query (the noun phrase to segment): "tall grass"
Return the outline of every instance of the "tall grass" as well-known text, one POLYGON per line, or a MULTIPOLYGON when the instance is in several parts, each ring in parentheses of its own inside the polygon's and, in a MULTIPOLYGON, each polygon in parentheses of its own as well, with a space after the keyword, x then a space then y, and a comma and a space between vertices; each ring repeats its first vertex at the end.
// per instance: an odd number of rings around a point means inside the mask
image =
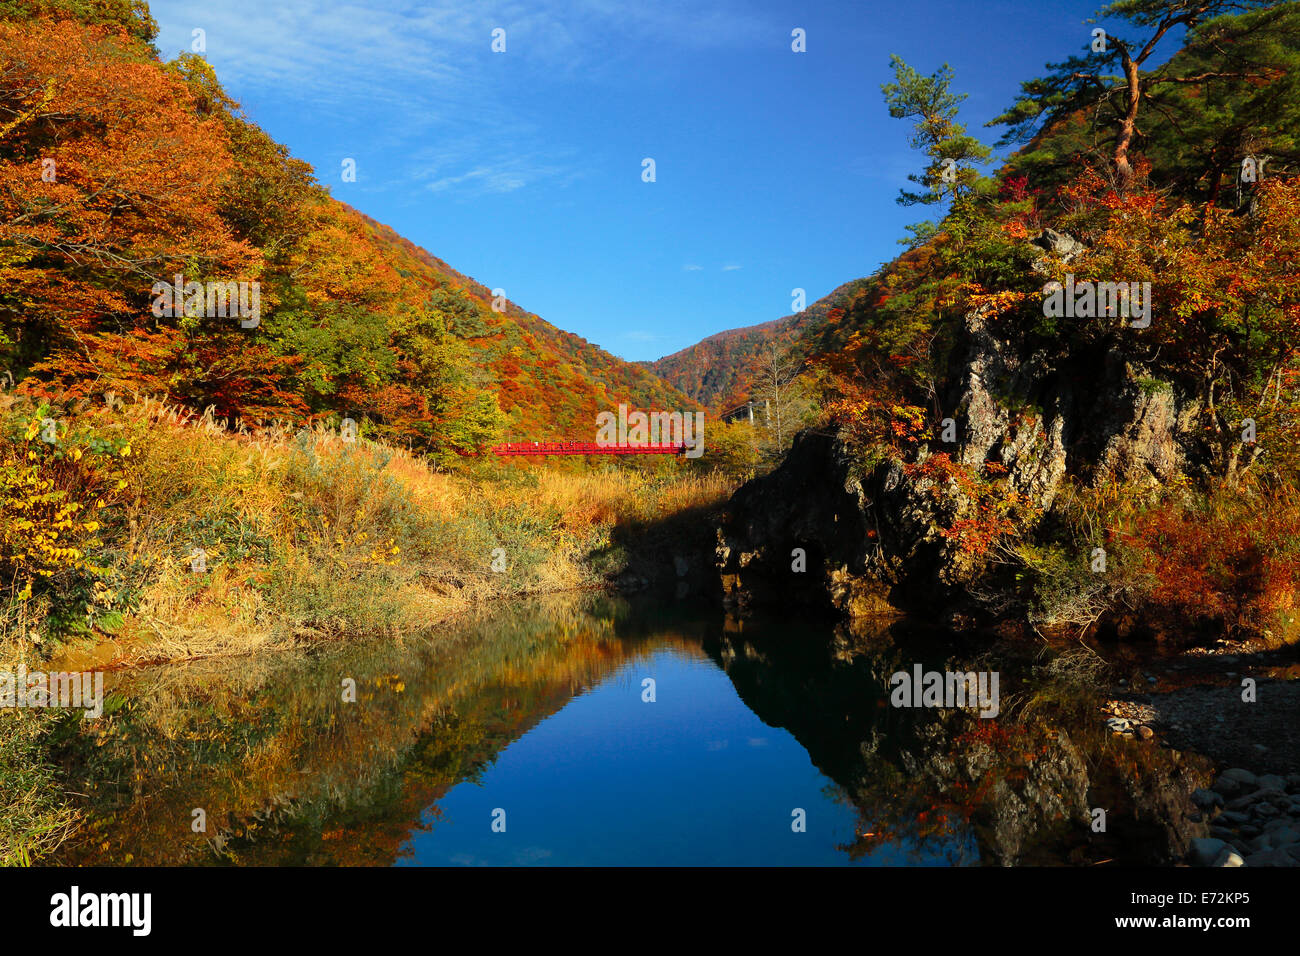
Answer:
POLYGON ((46 751, 46 739, 58 720, 47 711, 29 711, 0 709, 0 865, 29 865, 55 850, 76 828, 76 815, 66 801, 56 767, 46 751))
MULTIPOLYGON (((68 469, 72 454, 90 485, 98 449, 113 445, 113 476, 126 482, 99 516, 93 553, 24 594, 20 570, 0 554, 0 670, 55 658, 68 669, 225 657, 309 642, 416 633, 437 642, 439 623, 510 596, 600 587, 616 572, 602 556, 618 526, 641 527, 720 502, 732 489, 724 477, 656 476, 610 467, 599 473, 481 461, 465 473, 441 472, 411 452, 362 440, 346 442, 325 427, 228 429, 208 416, 147 400, 115 408, 40 409, 26 399, 0 393, 0 441, 11 468, 68 469), (72 425, 58 450, 23 437, 42 414, 72 425), (200 571, 191 562, 198 548, 205 557, 200 571)), ((50 734, 58 719, 45 712, 0 712, 0 864, 28 864, 55 849, 76 822, 50 754, 50 734)), ((0 514, 12 532, 17 516, 0 514)))
MULTIPOLYGON (((83 410, 72 415, 84 432, 129 444, 126 488, 105 515, 94 564, 103 571, 101 590, 125 613, 125 624, 111 635, 94 631, 92 639, 111 642, 127 660, 158 660, 243 653, 274 643, 426 629, 469 607, 509 596, 600 586, 611 569, 596 570, 589 557, 607 547, 617 525, 639 526, 720 502, 731 489, 722 476, 656 476, 611 467, 599 472, 528 468, 483 461, 471 475, 442 472, 408 451, 362 440, 346 442, 325 427, 228 430, 206 416, 147 400, 115 409, 83 410), (205 567, 196 573, 190 559, 201 550, 205 567)), ((60 641, 40 620, 58 598, 53 587, 20 604, 0 580, 0 656, 13 660, 60 641)), ((20 399, 0 395, 0 422, 25 420, 33 410, 20 399)))

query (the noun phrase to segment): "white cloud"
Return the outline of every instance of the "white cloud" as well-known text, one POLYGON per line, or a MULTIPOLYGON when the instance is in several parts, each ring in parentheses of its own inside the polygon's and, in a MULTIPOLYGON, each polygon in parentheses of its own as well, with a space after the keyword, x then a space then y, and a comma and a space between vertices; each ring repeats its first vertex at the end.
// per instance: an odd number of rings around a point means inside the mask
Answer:
POLYGON ((366 182, 371 189, 404 188, 414 179, 432 192, 460 196, 512 192, 542 180, 571 179, 583 173, 573 152, 515 107, 514 91, 560 74, 598 85, 602 76, 626 76, 636 56, 654 55, 658 60, 703 49, 765 44, 777 29, 744 10, 742 0, 662 0, 647 4, 617 0, 372 0, 225 0, 220 5, 193 0, 152 0, 151 10, 160 27, 157 45, 165 59, 191 49, 191 30, 205 30, 206 54, 224 84, 238 98, 252 102, 267 100, 309 111, 325 138, 338 137, 340 156, 368 155, 366 182), (506 29, 506 53, 491 53, 492 29, 506 29), (443 144, 434 155, 425 155, 420 147, 432 142, 443 144))
POLYGON ((468 31, 465 14, 455 21, 434 11, 404 13, 390 8, 371 9, 356 4, 301 0, 290 3, 266 3, 259 0, 228 0, 220 6, 186 0, 155 0, 150 7, 161 28, 156 43, 165 58, 190 49, 192 29, 201 28, 206 32, 206 57, 217 67, 225 85, 246 89, 255 87, 324 104, 358 100, 399 102, 407 95, 398 79, 417 79, 446 88, 462 86, 466 75, 449 48, 454 37, 468 31), (432 52, 444 44, 442 55, 432 52))
POLYGON ((544 181, 552 185, 567 185, 585 174, 586 166, 576 161, 576 151, 550 146, 529 148, 540 136, 530 124, 514 123, 505 126, 491 136, 468 131, 457 137, 441 139, 436 145, 415 147, 407 156, 407 180, 422 184, 430 192, 466 198, 484 194, 505 193, 544 181), (498 143, 502 137, 517 145, 508 150, 501 150, 498 143))
POLYGON ((242 84, 274 85, 277 91, 323 101, 334 97, 404 100, 410 95, 404 80, 427 81, 426 97, 434 102, 479 91, 500 75, 538 70, 589 75, 622 49, 654 45, 662 55, 677 49, 723 48, 764 42, 776 27, 759 22, 736 0, 703 9, 695 0, 661 0, 652 4, 607 0, 403 0, 334 3, 327 0, 227 0, 218 6, 197 0, 154 0, 150 8, 160 28, 157 44, 165 59, 190 48, 193 28, 206 30, 207 55, 229 82, 234 73, 242 84), (506 29, 506 52, 491 53, 492 30, 506 29))

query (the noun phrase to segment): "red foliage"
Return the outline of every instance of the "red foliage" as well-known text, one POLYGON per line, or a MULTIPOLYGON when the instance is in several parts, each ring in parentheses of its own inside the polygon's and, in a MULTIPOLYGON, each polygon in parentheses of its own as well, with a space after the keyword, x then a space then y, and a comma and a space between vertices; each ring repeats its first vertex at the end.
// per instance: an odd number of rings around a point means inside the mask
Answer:
POLYGON ((946 452, 927 457, 924 462, 904 464, 904 471, 910 478, 932 481, 931 495, 937 500, 948 497, 954 489, 970 501, 973 514, 954 518, 948 526, 938 529, 944 537, 956 542, 962 552, 978 556, 986 554, 994 542, 1003 536, 1014 532, 1016 526, 1006 512, 1017 502, 1014 493, 1001 493, 995 485, 973 474, 972 470, 952 460, 946 452))
POLYGON ((1193 627, 1199 625, 1257 630, 1273 625, 1279 613, 1293 611, 1300 586, 1300 508, 1282 497, 1234 498, 1226 496, 1216 500, 1208 513, 1193 512, 1168 502, 1141 515, 1119 529, 1115 536, 1153 583, 1148 599, 1152 611, 1169 627, 1193 627))

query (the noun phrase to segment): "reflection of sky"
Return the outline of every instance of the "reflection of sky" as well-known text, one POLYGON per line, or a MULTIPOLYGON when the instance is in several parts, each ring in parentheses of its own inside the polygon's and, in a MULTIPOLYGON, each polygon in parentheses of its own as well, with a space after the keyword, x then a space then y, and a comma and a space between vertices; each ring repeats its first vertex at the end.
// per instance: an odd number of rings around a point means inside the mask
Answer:
MULTIPOLYGON (((726 675, 706 658, 667 650, 631 664, 571 702, 506 749, 484 773, 480 784, 460 784, 439 801, 440 820, 426 811, 420 822, 430 828, 412 833, 398 865, 824 865, 849 863, 847 854, 836 847, 851 842, 856 815, 852 808, 828 795, 834 788, 788 732, 765 725, 739 698, 726 675), (497 807, 506 810, 507 832, 491 832, 492 813, 497 807), (642 678, 656 679, 656 702, 642 702, 642 678), (806 833, 792 832, 793 809, 806 810, 806 833)), ((865 863, 914 864, 919 859, 887 846, 865 863)), ((946 862, 936 853, 918 861, 937 865, 946 862)))

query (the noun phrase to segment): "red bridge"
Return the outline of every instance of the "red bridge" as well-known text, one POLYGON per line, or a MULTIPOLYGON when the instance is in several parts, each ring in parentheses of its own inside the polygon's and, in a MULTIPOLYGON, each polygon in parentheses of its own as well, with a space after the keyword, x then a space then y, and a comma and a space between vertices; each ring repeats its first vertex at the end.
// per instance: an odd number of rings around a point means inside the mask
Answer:
POLYGON ((490 454, 501 456, 597 455, 619 455, 684 454, 688 447, 683 444, 603 445, 593 442, 565 441, 549 442, 506 442, 487 449, 490 454))

